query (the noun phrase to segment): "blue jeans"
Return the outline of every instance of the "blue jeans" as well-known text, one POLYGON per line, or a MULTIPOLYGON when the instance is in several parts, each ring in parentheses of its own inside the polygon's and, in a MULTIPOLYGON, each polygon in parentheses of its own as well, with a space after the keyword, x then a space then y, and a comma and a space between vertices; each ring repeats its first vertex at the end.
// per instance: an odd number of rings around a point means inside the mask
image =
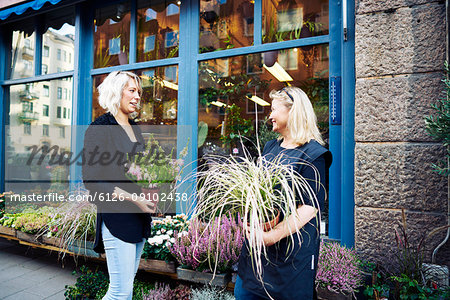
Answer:
POLYGON ((243 283, 242 279, 238 276, 237 277, 234 290, 234 295, 236 299, 237 300, 265 300, 269 298, 265 298, 258 296, 260 295, 255 294, 248 290, 243 288, 243 283))
POLYGON ((103 298, 103 300, 132 300, 134 278, 138 268, 145 241, 145 238, 139 243, 127 243, 113 236, 103 222, 102 227, 102 234, 106 257, 110 283, 107 293, 103 298))

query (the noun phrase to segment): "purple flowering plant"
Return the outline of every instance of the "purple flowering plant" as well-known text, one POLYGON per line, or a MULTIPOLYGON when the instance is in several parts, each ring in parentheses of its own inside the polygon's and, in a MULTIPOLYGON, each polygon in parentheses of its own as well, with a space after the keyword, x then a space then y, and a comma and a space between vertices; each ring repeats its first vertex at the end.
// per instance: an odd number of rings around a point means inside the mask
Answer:
POLYGON ((242 223, 239 216, 235 219, 231 216, 222 215, 224 216, 215 218, 212 222, 207 225, 203 223, 197 218, 191 221, 188 231, 176 235, 175 242, 169 248, 173 255, 181 265, 183 267, 192 269, 197 271, 217 273, 224 273, 232 270, 232 266, 237 263, 243 243, 242 223))
POLYGON ((347 248, 335 242, 325 242, 321 241, 316 278, 316 286, 324 288, 337 293, 346 294, 354 294, 358 287, 362 285, 362 273, 360 269, 361 264, 356 254, 355 250, 347 248))

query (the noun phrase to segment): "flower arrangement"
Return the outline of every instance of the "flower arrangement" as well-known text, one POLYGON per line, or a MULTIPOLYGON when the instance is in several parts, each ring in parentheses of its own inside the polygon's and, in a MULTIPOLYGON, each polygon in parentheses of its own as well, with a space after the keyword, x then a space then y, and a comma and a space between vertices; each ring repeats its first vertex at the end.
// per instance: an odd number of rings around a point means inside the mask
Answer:
POLYGON ((187 155, 188 145, 180 152, 179 159, 174 159, 174 149, 173 147, 168 155, 151 134, 145 146, 145 151, 128 158, 129 162, 129 167, 126 176, 144 188, 152 188, 162 183, 172 183, 180 179, 181 169, 184 163, 184 159, 187 155))
POLYGON ((168 247, 175 242, 175 235, 178 233, 186 232, 189 222, 186 215, 182 214, 172 217, 167 215, 166 218, 161 220, 152 220, 151 236, 145 244, 142 256, 142 258, 156 259, 168 261, 174 261, 175 259, 168 247))
POLYGON ((10 214, 5 214, 0 220, 0 225, 13 228, 21 231, 27 233, 34 234, 47 227, 47 225, 50 219, 50 215, 54 208, 48 207, 43 207, 36 210, 32 209, 25 209, 22 213, 10 214))
POLYGON ((189 268, 197 271, 210 272, 214 273, 217 271, 223 273, 232 270, 232 266, 237 263, 243 243, 242 223, 239 216, 237 222, 230 216, 223 216, 219 218, 215 218, 211 226, 207 226, 196 219, 191 222, 187 232, 182 232, 176 235, 174 244, 169 247, 172 254, 183 267, 189 268))
POLYGON ((349 249, 335 242, 325 242, 321 241, 316 278, 316 286, 327 289, 334 292, 344 294, 354 294, 358 287, 362 285, 362 273, 360 269, 360 261, 353 249, 349 249))

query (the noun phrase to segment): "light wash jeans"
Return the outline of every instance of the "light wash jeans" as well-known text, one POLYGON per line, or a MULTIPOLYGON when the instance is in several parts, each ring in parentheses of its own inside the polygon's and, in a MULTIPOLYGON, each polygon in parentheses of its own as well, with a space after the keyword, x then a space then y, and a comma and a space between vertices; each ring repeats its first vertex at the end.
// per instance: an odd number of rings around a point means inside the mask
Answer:
POLYGON ((102 234, 106 257, 110 283, 107 293, 102 300, 132 300, 133 288, 133 283, 139 264, 145 241, 145 238, 139 243, 127 243, 113 236, 103 222, 102 227, 102 234))

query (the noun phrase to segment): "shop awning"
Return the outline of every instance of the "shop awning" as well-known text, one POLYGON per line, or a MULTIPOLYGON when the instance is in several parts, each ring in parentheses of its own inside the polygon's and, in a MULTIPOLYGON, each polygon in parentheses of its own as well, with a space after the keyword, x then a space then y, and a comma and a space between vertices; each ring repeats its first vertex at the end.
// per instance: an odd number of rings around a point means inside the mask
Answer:
POLYGON ((11 14, 15 13, 16 15, 20 15, 27 11, 28 9, 32 9, 36 11, 40 9, 47 3, 53 5, 58 3, 62 0, 34 0, 28 2, 11 7, 0 11, 0 20, 4 20, 8 18, 11 14))

